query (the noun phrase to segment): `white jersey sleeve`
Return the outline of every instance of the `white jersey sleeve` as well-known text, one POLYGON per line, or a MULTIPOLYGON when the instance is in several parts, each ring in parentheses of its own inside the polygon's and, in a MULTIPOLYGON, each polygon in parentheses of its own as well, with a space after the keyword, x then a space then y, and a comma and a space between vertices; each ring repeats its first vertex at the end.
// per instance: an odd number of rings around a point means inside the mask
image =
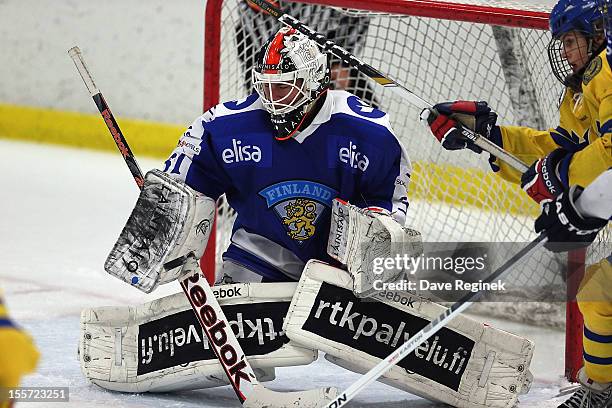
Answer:
POLYGON ((612 218, 612 169, 608 169, 608 170, 599 175, 594 181, 587 186, 579 198, 577 204, 577 208, 581 215, 585 217, 591 217, 595 218, 608 219, 612 218))

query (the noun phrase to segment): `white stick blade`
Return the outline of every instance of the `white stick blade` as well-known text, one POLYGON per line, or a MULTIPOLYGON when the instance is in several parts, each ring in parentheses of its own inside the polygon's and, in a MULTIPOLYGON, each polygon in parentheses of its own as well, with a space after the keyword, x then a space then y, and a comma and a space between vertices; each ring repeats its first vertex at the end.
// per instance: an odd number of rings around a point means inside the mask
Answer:
POLYGON ((243 407, 248 408, 285 408, 289 407, 296 408, 316 408, 325 406, 337 396, 337 389, 333 387, 328 387, 310 390, 294 392, 278 392, 270 390, 260 384, 256 384, 253 391, 248 395, 248 399, 243 403, 243 407))

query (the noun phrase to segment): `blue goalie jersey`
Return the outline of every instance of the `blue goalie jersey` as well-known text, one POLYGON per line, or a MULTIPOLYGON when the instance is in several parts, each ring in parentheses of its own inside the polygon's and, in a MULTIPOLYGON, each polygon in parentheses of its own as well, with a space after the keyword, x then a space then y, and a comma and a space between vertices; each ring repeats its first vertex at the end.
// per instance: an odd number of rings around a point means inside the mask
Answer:
POLYGON ((386 114, 365 104, 355 96, 345 91, 328 91, 322 107, 309 126, 289 140, 277 142, 270 118, 256 93, 243 100, 220 104, 203 114, 184 132, 163 170, 198 191, 214 199, 224 194, 237 215, 232 231, 231 244, 222 257, 256 272, 269 281, 298 280, 306 261, 313 259, 331 261, 326 252, 332 200, 337 197, 360 207, 376 207, 389 212, 403 226, 408 206, 407 191, 411 167, 405 150, 393 133, 386 114))

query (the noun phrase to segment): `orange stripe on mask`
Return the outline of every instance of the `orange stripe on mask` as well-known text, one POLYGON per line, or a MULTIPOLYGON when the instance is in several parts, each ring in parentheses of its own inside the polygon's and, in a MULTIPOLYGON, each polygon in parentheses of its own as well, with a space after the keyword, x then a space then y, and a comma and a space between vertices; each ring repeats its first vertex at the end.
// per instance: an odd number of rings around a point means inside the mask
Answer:
MULTIPOLYGON (((280 51, 284 48, 284 43, 283 41, 285 36, 293 34, 296 32, 293 28, 286 32, 279 31, 269 45, 266 53, 265 60, 264 64, 268 66, 276 65, 277 66, 279 65, 282 58, 280 51)), ((278 73, 278 70, 274 70, 268 69, 263 72, 269 74, 274 74, 278 73)))

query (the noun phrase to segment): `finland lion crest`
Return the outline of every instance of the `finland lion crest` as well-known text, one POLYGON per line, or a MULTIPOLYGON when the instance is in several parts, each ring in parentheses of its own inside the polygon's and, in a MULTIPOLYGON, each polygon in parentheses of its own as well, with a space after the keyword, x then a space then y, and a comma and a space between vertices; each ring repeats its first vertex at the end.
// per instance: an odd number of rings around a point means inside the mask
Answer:
POLYGON ((299 241, 308 239, 314 235, 316 229, 313 223, 317 217, 317 207, 315 202, 305 199, 299 198, 294 201, 290 201, 285 207, 287 216, 282 219, 284 225, 288 226, 289 229, 288 234, 291 238, 299 241))
POLYGON ((301 245, 314 236, 317 230, 317 224, 326 208, 330 208, 332 199, 337 196, 337 191, 320 183, 302 180, 293 180, 279 183, 269 186, 260 191, 259 195, 266 199, 268 208, 273 208, 290 238, 301 245))

